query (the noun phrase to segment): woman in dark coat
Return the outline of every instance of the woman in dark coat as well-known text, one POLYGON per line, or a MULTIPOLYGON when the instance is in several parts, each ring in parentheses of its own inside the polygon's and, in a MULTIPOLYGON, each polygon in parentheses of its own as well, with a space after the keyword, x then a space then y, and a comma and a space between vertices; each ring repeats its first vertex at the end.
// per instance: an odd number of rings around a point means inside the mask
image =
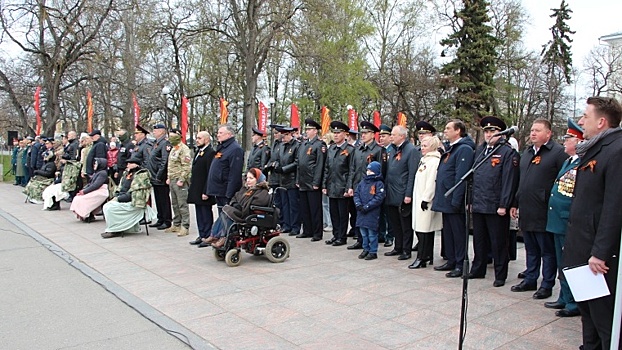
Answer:
POLYGON ((210 167, 215 155, 215 151, 210 144, 210 134, 204 131, 197 132, 197 150, 192 165, 190 185, 188 191, 188 196, 187 203, 195 205, 197 226, 199 233, 199 237, 189 243, 201 247, 209 246, 205 242, 209 237, 214 219, 212 211, 212 205, 216 203, 215 197, 208 197, 207 192, 207 180, 210 167))
POLYGON ((216 248, 222 247, 226 240, 226 234, 230 226, 235 222, 244 222, 246 218, 250 213, 250 209, 251 205, 258 206, 268 206, 270 203, 270 196, 265 176, 262 171, 256 168, 251 168, 247 173, 245 186, 241 190, 237 192, 228 204, 224 206, 222 212, 212 228, 212 233, 206 242, 216 248))

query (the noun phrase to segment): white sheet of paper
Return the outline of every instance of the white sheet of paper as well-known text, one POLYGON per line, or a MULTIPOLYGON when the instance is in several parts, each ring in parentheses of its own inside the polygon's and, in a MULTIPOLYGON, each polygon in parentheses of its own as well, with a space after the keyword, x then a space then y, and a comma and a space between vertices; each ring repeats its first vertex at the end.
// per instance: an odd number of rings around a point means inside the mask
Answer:
POLYGON ((574 298, 577 302, 589 300, 609 295, 610 293, 603 274, 599 273, 595 275, 590 269, 588 265, 583 265, 578 267, 566 268, 563 269, 564 275, 572 292, 574 298))

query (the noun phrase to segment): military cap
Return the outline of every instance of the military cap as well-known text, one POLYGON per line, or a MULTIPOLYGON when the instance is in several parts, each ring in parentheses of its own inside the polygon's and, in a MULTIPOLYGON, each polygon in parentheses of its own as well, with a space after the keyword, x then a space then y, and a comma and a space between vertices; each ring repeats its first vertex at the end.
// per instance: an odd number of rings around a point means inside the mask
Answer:
POLYGON ((101 131, 98 129, 94 129, 90 134, 89 132, 89 136, 100 135, 101 137, 101 131))
POLYGON ((583 131, 583 129, 575 122, 570 118, 568 118, 567 121, 568 128, 564 137, 565 138, 575 137, 581 140, 584 140, 583 131))
POLYGON ((297 130, 297 128, 288 127, 279 125, 280 126, 275 127, 276 130, 281 133, 289 133, 293 132, 297 130))
POLYGON ((263 137, 264 135, 265 137, 265 132, 263 132, 257 128, 256 127, 252 127, 252 131, 254 135, 255 134, 263 137))
POLYGON ((279 124, 270 124, 269 127, 272 128, 276 129, 284 127, 283 125, 279 124))
POLYGON ((348 132, 349 134, 354 135, 358 135, 359 133, 359 132, 353 129, 349 129, 348 132))
POLYGON ((149 134, 149 132, 144 128, 140 125, 137 124, 136 127, 136 132, 138 133, 149 134))
POLYGON ((376 133, 380 131, 378 127, 377 127, 372 123, 368 121, 362 121, 360 124, 361 129, 360 130, 361 133, 370 132, 376 133))
POLYGON ((388 134, 390 135, 392 131, 392 129, 388 126, 384 124, 381 124, 379 128, 380 132, 380 134, 388 134))
POLYGON ((158 123, 160 124, 155 124, 153 127, 154 131, 156 129, 166 129, 166 126, 164 124, 158 123))
POLYGON ((322 129, 321 128, 321 125, 312 119, 308 118, 309 119, 305 119, 305 127, 308 128, 314 128, 318 130, 322 129))
POLYGON ((501 131, 506 129, 507 127, 505 123, 501 119, 494 116, 486 116, 481 119, 480 123, 481 127, 485 130, 496 130, 501 131))
POLYGON ((436 128, 429 123, 425 121, 421 120, 422 121, 418 121, 415 126, 418 133, 424 134, 425 133, 436 133, 436 128))
POLYGON ((181 130, 176 128, 174 128, 170 130, 171 133, 175 133, 176 134, 181 135, 181 130))
POLYGON ((34 141, 34 138, 31 136, 27 136, 26 139, 30 141, 34 141))
POLYGON ((340 121, 332 121, 330 124, 330 128, 333 133, 345 132, 349 132, 349 130, 348 126, 344 123, 340 121))

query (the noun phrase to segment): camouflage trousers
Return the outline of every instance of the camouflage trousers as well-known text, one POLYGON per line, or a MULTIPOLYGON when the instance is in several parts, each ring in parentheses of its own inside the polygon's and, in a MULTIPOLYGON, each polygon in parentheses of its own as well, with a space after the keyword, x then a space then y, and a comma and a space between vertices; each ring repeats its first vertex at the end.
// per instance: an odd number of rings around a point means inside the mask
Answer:
POLYGON ((170 186, 171 203, 174 215, 173 218, 173 226, 182 226, 189 229, 190 223, 190 218, 189 207, 187 202, 188 194, 188 185, 186 182, 182 187, 178 186, 176 182, 171 182, 170 186))
POLYGON ((53 183, 53 178, 47 178, 37 175, 31 179, 23 190, 23 193, 27 195, 28 198, 39 201, 43 201, 42 194, 46 187, 47 187, 53 183))

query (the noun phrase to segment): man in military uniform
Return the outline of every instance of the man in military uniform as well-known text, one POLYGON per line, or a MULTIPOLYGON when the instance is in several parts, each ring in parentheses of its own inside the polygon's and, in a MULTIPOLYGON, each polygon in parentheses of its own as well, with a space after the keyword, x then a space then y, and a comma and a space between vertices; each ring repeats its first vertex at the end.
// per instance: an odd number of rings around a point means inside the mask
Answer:
POLYGON ((252 129, 252 138, 253 148, 250 153, 247 161, 247 165, 246 169, 248 170, 252 168, 263 169, 265 165, 269 161, 270 157, 270 147, 266 143, 264 139, 265 133, 258 129, 254 127, 252 129))
POLYGON ((168 170, 166 183, 169 185, 171 196, 171 202, 174 215, 173 220, 173 225, 164 231, 168 233, 176 232, 179 237, 188 235, 189 231, 190 219, 189 209, 187 201, 188 197, 188 190, 190 183, 191 165, 192 157, 191 152, 188 146, 181 142, 181 131, 177 129, 173 129, 169 135, 169 141, 172 146, 168 160, 168 170))
POLYGON ((296 129, 291 127, 282 127, 279 130, 282 135, 282 142, 279 148, 279 158, 277 162, 272 165, 273 171, 280 175, 280 180, 279 186, 285 188, 279 192, 282 207, 281 211, 284 223, 282 231, 292 236, 299 235, 301 226, 300 222, 299 201, 299 191, 296 185, 298 165, 298 149, 301 143, 294 138, 293 134, 296 129))
POLYGON ((474 260, 468 278, 484 278, 486 273, 488 257, 492 253, 495 274, 494 287, 502 287, 507 279, 509 259, 508 255, 510 219, 509 210, 513 201, 519 178, 519 158, 517 152, 507 143, 504 136, 492 136, 496 133, 507 128, 505 123, 499 118, 492 116, 488 116, 481 119, 480 124, 484 130, 485 141, 476 152, 474 164, 477 164, 487 156, 491 157, 477 169, 473 175, 472 203, 474 260), (500 148, 493 149, 500 144, 500 148))
POLYGON ((329 147, 324 168, 323 183, 323 193, 329 197, 329 207, 331 219, 333 226, 333 237, 324 243, 335 246, 339 246, 347 244, 348 208, 349 195, 348 190, 352 188, 352 176, 350 173, 350 164, 352 155, 355 148, 346 142, 346 138, 349 130, 345 123, 338 121, 332 121, 330 125, 331 130, 334 135, 334 144, 329 147))
POLYGON ((305 130, 307 138, 299 148, 298 157, 298 185, 300 197, 300 215, 302 219, 304 233, 299 234, 296 238, 311 238, 312 242, 320 241, 323 237, 323 227, 322 194, 321 189, 325 158, 327 147, 325 143, 318 137, 318 130, 321 130, 321 125, 312 119, 305 119, 305 130))
POLYGON ((235 129, 229 124, 219 126, 217 134, 218 146, 208 174, 207 195, 215 198, 219 213, 223 210, 222 209, 242 186, 242 170, 244 163, 244 152, 235 139, 235 129))
POLYGON ((127 160, 131 157, 134 146, 130 137, 127 130, 122 129, 117 132, 117 136, 119 140, 120 144, 120 148, 118 153, 116 166, 115 170, 113 174, 113 180, 118 184, 121 176, 125 170, 127 166, 127 160))
MULTIPOLYGON (((386 204, 382 205, 379 221, 379 243, 384 243, 384 247, 391 247, 394 242, 394 236, 391 227, 389 227, 386 212, 386 204)), ((385 150, 387 161, 391 152, 395 150, 394 146, 391 142, 390 137, 392 129, 388 126, 382 123, 379 127, 379 131, 378 144, 385 150)), ((386 176, 386 173, 382 174, 386 176)))
POLYGON ((139 164, 142 168, 146 168, 153 145, 151 141, 146 137, 149 133, 146 129, 139 125, 136 125, 136 129, 134 133, 134 139, 136 143, 131 153, 131 157, 133 157, 142 162, 139 164))
MULTIPOLYGON (((387 160, 385 148, 377 144, 374 138, 376 133, 380 131, 377 127, 370 122, 363 120, 360 124, 360 145, 356 147, 351 159, 350 172, 352 175, 352 187, 347 191, 350 195, 354 196, 354 190, 366 175, 368 164, 374 161, 380 162, 383 179, 386 174, 386 162, 387 160)), ((363 249, 361 233, 358 228, 354 228, 357 240, 353 245, 347 247, 348 250, 363 249)), ((350 222, 356 223, 357 211, 350 212, 351 216, 350 222)), ((350 200, 350 206, 355 207, 352 197, 350 200)))
POLYGON ((563 275, 562 271, 565 240, 568 223, 568 216, 574 197, 574 192, 578 166, 581 161, 576 151, 576 147, 579 142, 584 140, 583 129, 569 117, 567 121, 568 126, 564 141, 565 153, 571 156, 564 163, 558 174, 552 189, 548 202, 548 211, 546 231, 554 234, 555 252, 560 282, 560 290, 558 299, 554 302, 545 302, 544 306, 548 308, 559 309, 554 314, 559 317, 570 317, 579 316, 580 312, 567 282, 563 275))
POLYGON ((280 195, 276 192, 280 184, 280 174, 277 174, 272 166, 279 161, 279 154, 282 141, 282 135, 279 130, 285 126, 277 124, 269 124, 270 128, 272 129, 273 137, 273 141, 269 161, 262 169, 265 174, 268 174, 268 182, 269 186, 273 191, 273 203, 279 210, 280 214, 278 219, 281 227, 284 227, 283 212, 280 195))
POLYGON ((156 223, 149 226, 155 227, 159 230, 164 230, 170 228, 172 223, 172 218, 170 196, 170 189, 166 182, 167 178, 167 171, 168 155, 172 148, 170 143, 167 139, 167 130, 164 124, 156 124, 153 128, 153 133, 156 138, 155 143, 149 156, 147 163, 147 168, 149 171, 154 192, 156 205, 158 214, 158 219, 156 223))

